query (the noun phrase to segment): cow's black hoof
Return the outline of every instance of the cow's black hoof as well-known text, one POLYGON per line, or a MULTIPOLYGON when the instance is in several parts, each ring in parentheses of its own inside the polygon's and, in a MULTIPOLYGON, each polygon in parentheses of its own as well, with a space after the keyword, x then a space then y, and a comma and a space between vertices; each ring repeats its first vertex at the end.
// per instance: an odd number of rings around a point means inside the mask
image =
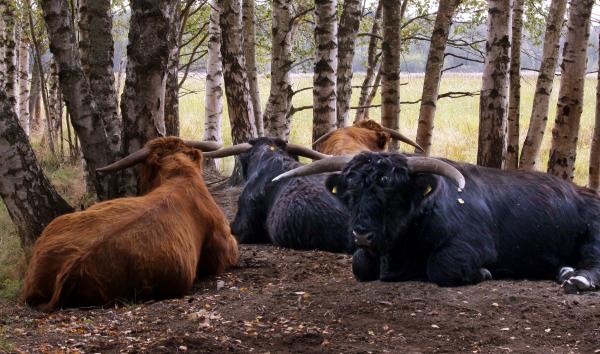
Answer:
POLYGON ((567 294, 577 294, 583 291, 587 291, 592 290, 595 288, 594 284, 586 276, 580 275, 576 275, 578 276, 573 276, 564 282, 562 286, 567 294))
POLYGON ((355 277, 358 281, 373 281, 379 279, 380 267, 379 261, 379 257, 378 257, 363 249, 358 249, 354 254, 352 258, 352 267, 353 273, 355 277))
POLYGON ((481 276, 481 280, 483 281, 492 280, 493 278, 491 273, 488 269, 484 268, 480 268, 479 271, 481 276))
POLYGON ((562 284, 563 283, 573 276, 575 269, 567 266, 568 267, 562 267, 559 272, 558 277, 558 282, 562 284))

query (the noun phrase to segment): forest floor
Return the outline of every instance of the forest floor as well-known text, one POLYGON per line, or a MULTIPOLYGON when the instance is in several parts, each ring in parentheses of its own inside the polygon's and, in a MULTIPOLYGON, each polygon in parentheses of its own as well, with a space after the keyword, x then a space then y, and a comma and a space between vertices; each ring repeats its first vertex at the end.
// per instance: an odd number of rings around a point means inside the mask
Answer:
MULTIPOLYGON (((295 251, 260 245, 241 245, 241 264, 224 275, 199 280, 191 294, 185 298, 108 308, 74 309, 44 313, 14 303, 0 304, 0 352, 165 353, 169 352, 242 353, 304 353, 321 352, 344 353, 466 353, 600 353, 600 292, 581 295, 564 295, 559 285, 549 281, 490 281, 474 286, 455 288, 441 288, 431 284, 415 282, 395 283, 372 282, 359 284, 352 276, 350 256, 314 251, 295 251)), ((206 182, 229 218, 234 215, 238 189, 225 188, 214 182, 206 182)))
POLYGON ((241 264, 226 275, 200 280, 192 293, 186 298, 103 309, 78 309, 44 313, 18 305, 3 305, 0 309, 2 332, 0 351, 13 352, 94 352, 111 353, 123 352, 164 353, 168 352, 245 353, 250 352, 295 353, 330 352, 337 353, 454 353, 458 352, 489 353, 600 353, 600 294, 564 295, 557 284, 550 282, 520 282, 491 281, 475 286, 456 288, 441 288, 431 284, 414 282, 398 283, 358 283, 352 278, 350 257, 322 252, 300 252, 265 246, 241 245, 241 264))

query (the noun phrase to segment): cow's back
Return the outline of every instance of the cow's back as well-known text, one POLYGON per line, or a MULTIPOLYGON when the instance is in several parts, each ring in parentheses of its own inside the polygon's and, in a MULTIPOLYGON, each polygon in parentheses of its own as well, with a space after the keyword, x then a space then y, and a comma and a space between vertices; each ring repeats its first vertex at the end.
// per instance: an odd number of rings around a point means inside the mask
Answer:
POLYGON ((351 253, 354 249, 353 241, 350 236, 347 224, 349 216, 345 207, 324 188, 324 176, 312 176, 290 180, 288 185, 281 189, 267 216, 267 228, 273 244, 282 247, 301 249, 317 249, 326 251, 351 253))
MULTIPOLYGON (((496 278, 528 277, 533 278, 550 278, 554 276, 558 268, 567 264, 577 257, 577 248, 581 241, 589 233, 590 219, 584 209, 589 208, 598 209, 598 199, 590 196, 584 199, 577 187, 572 184, 545 173, 534 173, 522 171, 503 171, 464 164, 454 164, 466 177, 466 183, 464 191, 446 199, 446 210, 462 210, 463 217, 451 219, 458 223, 455 228, 457 232, 463 231, 461 237, 470 238, 465 241, 472 245, 482 245, 492 263, 487 265, 496 278), (461 198, 462 204, 457 202, 457 198, 461 198)), ((448 218, 443 222, 448 225, 448 218)))
POLYGON ((192 286, 199 255, 193 238, 198 236, 193 227, 193 220, 188 224, 176 223, 184 212, 168 200, 149 200, 143 197, 98 203, 87 210, 59 217, 48 226, 35 244, 22 293, 23 300, 32 305, 41 307, 103 305, 118 299, 142 299, 181 296, 192 286))

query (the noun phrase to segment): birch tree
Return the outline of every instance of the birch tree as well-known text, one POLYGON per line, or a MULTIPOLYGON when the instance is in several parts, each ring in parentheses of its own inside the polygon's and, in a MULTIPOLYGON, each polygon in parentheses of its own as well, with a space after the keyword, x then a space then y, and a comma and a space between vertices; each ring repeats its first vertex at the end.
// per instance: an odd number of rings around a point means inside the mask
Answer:
POLYGON ((0 47, 4 48, 4 55, 3 59, 4 63, 3 71, 4 75, 4 84, 3 88, 7 95, 9 100, 13 105, 13 111, 17 112, 18 88, 18 66, 16 52, 17 47, 16 38, 17 26, 16 19, 17 17, 15 4, 13 0, 0 0, 0 6, 3 10, 2 17, 4 25, 4 31, 3 42, 0 47))
MULTIPOLYGON (((208 49, 207 60, 207 72, 205 84, 205 115, 203 140, 210 141, 222 142, 221 130, 223 106, 223 89, 222 91, 223 80, 221 50, 221 41, 220 18, 221 9, 218 0, 213 0, 209 3, 211 8, 210 13, 208 30, 209 36, 207 45, 208 49)), ((213 163, 207 162, 207 165, 211 167, 218 167, 213 163)))
POLYGON ((255 0, 243 0, 242 10, 243 18, 244 50, 249 88, 253 106, 254 119, 254 123, 256 127, 258 136, 264 136, 264 127, 258 83, 257 67, 256 62, 256 25, 255 0))
POLYGON ((61 118, 61 97, 59 83, 59 76, 56 63, 53 60, 50 64, 50 69, 48 75, 47 85, 48 87, 48 115, 46 118, 48 122, 51 137, 53 138, 48 141, 53 143, 58 141, 57 136, 57 127, 58 123, 61 118))
MULTIPOLYGON (((220 18, 221 36, 222 36, 221 49, 223 68, 223 76, 228 108, 229 119, 231 124, 232 139, 234 144, 243 143, 257 136, 256 128, 254 124, 254 113, 246 69, 245 57, 243 52, 242 21, 241 0, 220 0, 222 10, 220 18)), ((236 158, 236 164, 231 179, 231 184, 237 184, 241 182, 241 170, 236 158)))
POLYGON ((5 63, 6 39, 5 35, 6 29, 6 25, 4 19, 4 15, 6 8, 7 0, 0 0, 0 89, 4 89, 6 79, 5 68, 5 63))
MULTIPOLYGON (((402 17, 401 4, 400 0, 381 0, 383 4, 382 23, 383 30, 382 53, 381 78, 381 121, 383 126, 391 129, 398 130, 399 126, 400 103, 400 25, 402 17)), ((390 150, 398 150, 398 142, 390 144, 390 150)))
POLYGON ((360 23, 362 0, 344 0, 342 12, 339 25, 338 40, 338 53, 337 84, 337 127, 344 127, 348 125, 349 121, 349 116, 350 104, 352 93, 353 63, 357 35, 360 23))
POLYGON ((29 73, 30 61, 30 56, 28 40, 24 33, 20 36, 19 47, 19 58, 18 62, 19 80, 19 113, 18 115, 20 124, 27 136, 30 134, 30 125, 29 98, 30 97, 29 92, 30 77, 29 73))
MULTIPOLYGON (((107 135, 102 117, 98 114, 88 81, 82 69, 79 53, 76 48, 75 32, 67 0, 42 0, 41 4, 48 33, 51 51, 59 69, 60 88, 70 115, 70 119, 80 141, 86 168, 94 185, 97 195, 100 200, 111 198, 118 194, 118 184, 114 176, 100 175, 96 174, 95 170, 113 161, 115 157, 109 148, 107 135)), ((42 60, 37 55, 38 67, 42 60)), ((32 31, 32 41, 37 42, 32 31)))
POLYGON ((221 51, 223 67, 223 74, 227 99, 229 118, 231 123, 233 143, 235 144, 245 142, 252 138, 257 136, 256 129, 254 123, 254 114, 245 63, 245 57, 243 53, 243 47, 241 5, 241 0, 221 0, 222 6, 222 10, 220 19, 221 33, 221 51))
POLYGON ((336 108, 337 56, 338 51, 337 36, 337 0, 319 0, 315 2, 315 41, 316 47, 313 82, 313 130, 312 137, 314 141, 324 134, 336 128, 337 124, 336 108))
MULTIPOLYGON (((589 168, 588 187, 597 191, 599 190, 600 186, 600 69, 597 76, 596 98, 595 117, 595 124, 593 132, 590 153, 589 168)), ((600 66, 600 55, 598 58, 598 63, 600 66)), ((597 43, 600 43, 600 35, 597 43)))
MULTIPOLYGON (((146 142, 157 137, 166 135, 164 114, 165 108, 165 92, 168 62, 170 51, 168 44, 173 34, 169 27, 174 23, 173 18, 176 14, 177 0, 164 0, 147 2, 143 0, 132 0, 131 5, 131 15, 127 53, 128 61, 127 65, 125 85, 121 100, 121 113, 123 118, 122 149, 122 155, 128 155, 142 148, 146 142)), ((124 172, 122 184, 124 194, 129 195, 137 195, 137 180, 135 171, 127 168, 124 172)))
POLYGON ((524 0, 513 0, 511 52, 509 76, 509 104, 507 122, 507 147, 505 168, 510 169, 518 169, 520 128, 520 97, 521 85, 520 80, 521 62, 520 58, 521 52, 521 45, 523 25, 524 0))
POLYGON ((548 165, 548 172, 568 181, 573 179, 580 120, 583 107, 583 93, 587 59, 587 49, 590 32, 590 22, 592 10, 594 4, 594 0, 572 0, 569 9, 568 30, 563 52, 563 60, 561 66, 561 81, 555 121, 552 133, 552 141, 548 165))
POLYGON ((166 136, 180 136, 179 107, 179 72, 180 50, 181 38, 183 29, 181 22, 181 2, 177 1, 175 12, 171 19, 172 22, 169 27, 168 45, 169 51, 165 92, 165 107, 164 111, 165 129, 166 136))
POLYGON ((23 247, 26 251, 31 249, 35 241, 49 222, 58 216, 72 211, 72 209, 55 190, 47 179, 38 163, 24 131, 20 126, 13 109, 13 104, 4 91, 0 90, 0 195, 16 228, 23 247))
POLYGON ((380 56, 377 52, 378 47, 377 46, 379 39, 380 25, 382 13, 382 1, 379 0, 372 26, 369 38, 367 57, 367 69, 361 87, 358 105, 361 108, 357 108, 354 123, 369 118, 365 116, 369 108, 362 108, 371 104, 367 102, 370 92, 375 91, 377 86, 379 85, 379 81, 374 79, 376 74, 380 79, 379 71, 377 68, 380 56))
POLYGON ((29 108, 30 118, 30 130, 37 130, 41 129, 41 78, 39 72, 35 63, 35 57, 32 57, 34 63, 31 75, 30 92, 28 104, 29 108))
POLYGON ((92 88, 91 93, 97 108, 98 114, 102 117, 108 138, 109 147, 114 154, 119 153, 121 134, 121 123, 117 108, 117 93, 115 89, 115 82, 113 64, 114 45, 112 35, 112 17, 110 0, 79 0, 79 49, 81 57, 82 68, 92 88))
POLYGON ((293 89, 291 85, 290 72, 293 61, 291 56, 292 54, 292 37, 293 21, 292 0, 274 0, 272 12, 272 49, 270 93, 266 106, 264 115, 265 131, 267 136, 280 138, 287 141, 290 131, 290 114, 293 89))
POLYGON ((549 10, 547 20, 544 39, 542 59, 536 84, 531 116, 527 134, 522 148, 519 168, 526 170, 535 170, 539 165, 539 157, 543 138, 547 124, 550 96, 552 94, 554 77, 559 54, 561 30, 563 25, 566 8, 567 0, 552 0, 549 10))
POLYGON ((510 0, 488 0, 488 28, 486 48, 486 57, 483 74, 480 101, 479 133, 477 163, 483 166, 499 168, 503 168, 506 155, 506 140, 509 72, 510 58, 511 14, 510 0))
POLYGON ((453 16, 461 0, 440 0, 431 38, 428 57, 426 67, 420 109, 416 141, 424 150, 425 155, 429 155, 431 151, 432 137, 434 126, 434 121, 444 60, 445 51, 453 16))

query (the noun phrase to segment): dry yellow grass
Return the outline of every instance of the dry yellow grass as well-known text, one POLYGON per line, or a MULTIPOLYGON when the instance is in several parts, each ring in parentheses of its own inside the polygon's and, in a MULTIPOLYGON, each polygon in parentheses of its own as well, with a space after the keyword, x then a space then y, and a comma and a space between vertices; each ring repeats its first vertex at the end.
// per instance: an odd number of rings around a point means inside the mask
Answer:
MULTIPOLYGON (((460 161, 475 163, 477 152, 477 140, 479 109, 479 97, 464 97, 452 99, 444 98, 438 104, 433 141, 433 155, 460 161)), ((587 169, 591 137, 594 123, 595 95, 596 78, 588 78, 586 82, 583 114, 581 124, 575 182, 582 185, 587 183, 587 169)), ((182 97, 180 104, 181 134, 187 138, 198 138, 202 136, 204 109, 204 98, 202 93, 182 97)), ((457 91, 466 91, 471 92, 479 90, 481 86, 481 76, 477 74, 453 74, 443 77, 440 92, 457 91)), ((521 145, 525 138, 532 106, 536 80, 536 76, 525 76, 522 80, 521 113, 521 145)), ((309 146, 312 132, 312 111, 306 110, 296 114, 293 119, 290 141, 309 146)), ((408 84, 401 87, 401 101, 415 101, 420 98, 423 82, 423 75, 404 75, 402 81, 408 84)), ((401 106, 401 130, 413 138, 416 134, 419 104, 401 106)), ((551 131, 555 115, 559 82, 556 81, 551 100, 548 125, 544 139, 541 160, 545 171, 550 145, 551 131)), ((312 86, 312 77, 308 75, 297 75, 292 78, 294 90, 312 86)), ((295 96, 293 102, 295 106, 303 106, 312 104, 312 90, 307 90, 295 96)), ((268 97, 269 80, 261 76, 259 84, 263 106, 268 97)), ((223 126, 222 131, 225 144, 231 144, 230 129, 225 106, 223 126)), ((201 90, 204 86, 204 80, 200 78, 189 78, 186 84, 189 89, 201 90)), ((380 120, 380 112, 377 107, 370 111, 372 119, 380 120)), ((351 104, 357 105, 359 90, 355 88, 351 104)), ((224 170, 228 172, 231 168, 231 161, 225 161, 224 170)), ((357 76, 354 80, 354 85, 360 85, 363 77, 357 76)), ((377 97, 375 104, 380 103, 377 97)))

